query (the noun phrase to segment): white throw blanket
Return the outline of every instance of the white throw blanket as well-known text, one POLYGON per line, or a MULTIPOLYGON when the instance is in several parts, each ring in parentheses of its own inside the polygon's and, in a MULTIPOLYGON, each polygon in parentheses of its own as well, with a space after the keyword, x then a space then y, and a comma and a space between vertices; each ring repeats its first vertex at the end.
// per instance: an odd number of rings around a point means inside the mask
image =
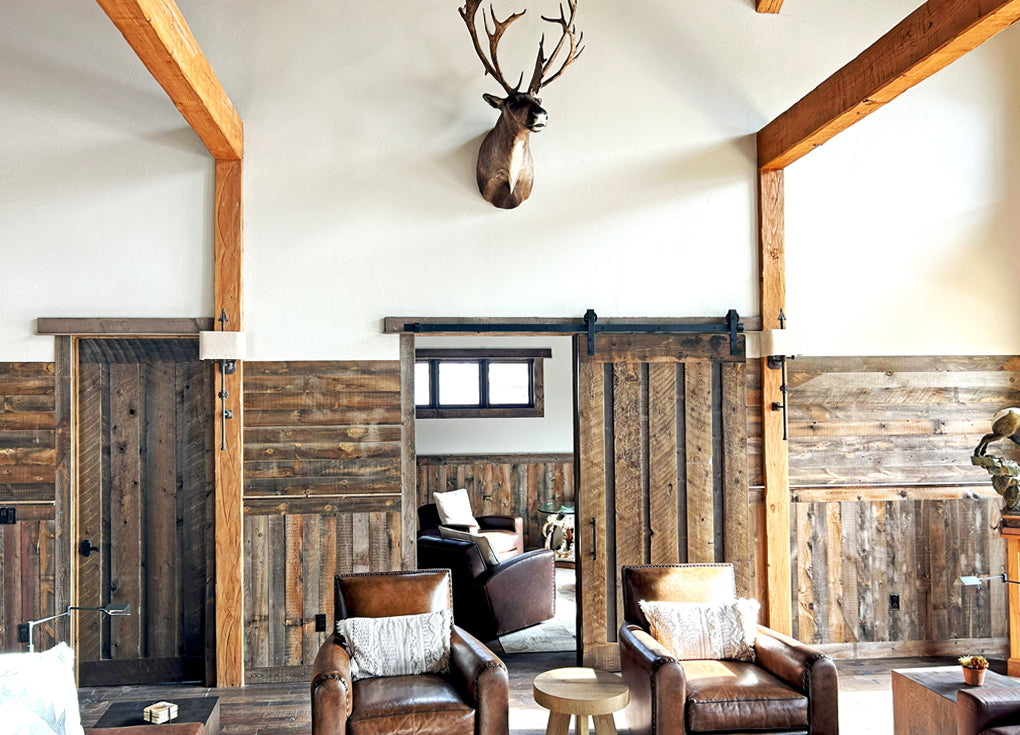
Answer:
POLYGON ((74 652, 65 642, 42 653, 14 653, 0 655, 0 721, 4 735, 83 735, 76 687, 74 677, 74 652))

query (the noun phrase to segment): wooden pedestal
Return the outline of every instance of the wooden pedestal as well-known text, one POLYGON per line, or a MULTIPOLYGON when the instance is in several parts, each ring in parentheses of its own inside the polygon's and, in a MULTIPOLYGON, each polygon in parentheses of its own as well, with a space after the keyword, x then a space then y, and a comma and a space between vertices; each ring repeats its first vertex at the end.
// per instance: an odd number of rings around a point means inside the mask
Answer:
MULTIPOLYGON (((1007 583, 1009 652, 1007 670, 1008 676, 1020 676, 1020 585, 1007 583)), ((1015 516, 1008 517, 1004 513, 1001 534, 1006 542, 1006 576, 1008 580, 1020 580, 1020 527, 1011 524, 1019 519, 1015 516)))

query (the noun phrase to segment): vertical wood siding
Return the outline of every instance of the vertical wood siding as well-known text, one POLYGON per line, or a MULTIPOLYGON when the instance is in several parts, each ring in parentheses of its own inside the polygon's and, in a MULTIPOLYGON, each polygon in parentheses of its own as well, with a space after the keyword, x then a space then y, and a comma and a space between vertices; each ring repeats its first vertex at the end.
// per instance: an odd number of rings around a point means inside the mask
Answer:
POLYGON ((77 408, 78 446, 76 509, 79 540, 89 539, 101 554, 77 559, 78 605, 97 607, 110 603, 131 604, 132 616, 115 619, 83 619, 79 628, 78 655, 82 683, 94 685, 201 679, 211 658, 213 577, 214 562, 211 385, 212 367, 198 360, 196 340, 112 339, 80 341, 77 408))
MULTIPOLYGON (((21 651, 25 647, 17 642, 17 624, 55 614, 54 589, 54 514, 55 440, 54 363, 9 363, 0 363, 0 505, 17 507, 17 524, 0 526, 0 566, 3 581, 0 593, 0 651, 21 651)), ((36 629, 35 642, 41 651, 53 644, 53 624, 43 624, 36 629)))
MULTIPOLYGON (((792 590, 794 634, 804 641, 831 645, 845 655, 949 653, 958 638, 960 647, 987 645, 993 652, 1003 647, 1005 633, 1005 591, 1002 584, 964 589, 954 583, 957 575, 1004 572, 1004 545, 995 529, 1001 504, 984 470, 971 466, 970 455, 998 409, 1020 404, 1020 359, 1012 357, 857 357, 853 358, 799 358, 789 363, 792 590), (899 596, 899 610, 894 610, 890 595, 899 596)), ((749 474, 751 485, 760 484, 760 379, 751 369, 748 382, 749 474)), ((1020 459, 1020 450, 1007 441, 993 444, 990 452, 1020 459)))
POLYGON ((539 512, 538 508, 550 503, 554 505, 573 501, 573 454, 511 454, 507 455, 438 455, 418 457, 418 505, 432 503, 434 492, 446 492, 461 488, 467 489, 475 515, 502 514, 522 517, 526 548, 534 548, 543 546, 541 528, 548 516, 539 512))
POLYGON ((585 665, 613 668, 618 665, 617 632, 622 621, 621 568, 630 565, 728 561, 734 563, 737 588, 742 596, 750 595, 757 587, 751 540, 754 516, 747 481, 745 367, 742 342, 739 355, 731 355, 726 337, 702 335, 671 337, 640 335, 598 339, 594 358, 581 349, 577 378, 580 408, 578 486, 579 490, 577 552, 582 589, 579 599, 585 665))
POLYGON ((328 630, 333 626, 333 577, 336 573, 393 570, 401 568, 401 401, 399 361, 317 362, 247 362, 245 381, 245 526, 245 661, 247 682, 306 680, 319 647, 328 633, 315 632, 315 615, 326 614, 328 630))

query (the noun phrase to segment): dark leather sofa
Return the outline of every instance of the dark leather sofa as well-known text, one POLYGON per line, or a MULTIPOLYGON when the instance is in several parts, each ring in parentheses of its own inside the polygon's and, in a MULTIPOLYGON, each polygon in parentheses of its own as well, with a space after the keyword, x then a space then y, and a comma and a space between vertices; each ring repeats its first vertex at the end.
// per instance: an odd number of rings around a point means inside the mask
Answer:
MULTIPOLYGON (((393 733, 412 733, 424 735, 508 735, 509 678, 505 666, 482 642, 454 625, 451 644, 451 672, 447 675, 392 676, 351 681, 350 659, 335 632, 326 639, 314 664, 311 685, 312 735, 387 735, 393 733)), ((335 618, 378 617, 418 614, 452 607, 451 575, 447 570, 413 571, 339 575, 335 578, 335 618)))
POLYGON ((956 705, 957 731, 959 735, 1020 735, 1020 698, 1015 688, 989 687, 961 688, 957 693, 956 705))
POLYGON ((454 619, 456 623, 484 641, 490 641, 501 635, 550 619, 555 615, 555 559, 552 550, 538 549, 514 556, 490 567, 485 564, 476 546, 470 542, 422 535, 416 542, 419 568, 443 568, 452 570, 454 619))
MULTIPOLYGON (((133 726, 112 728, 88 728, 84 730, 85 735, 153 735, 154 725, 133 726)), ((200 723, 165 723, 156 727, 161 735, 205 735, 205 727, 200 723)))
POLYGON ((641 599, 686 602, 730 601, 736 598, 732 565, 725 564, 676 565, 624 567, 622 571, 624 622, 618 634, 622 673, 630 688, 630 702, 626 710, 630 735, 686 735, 696 733, 762 732, 772 735, 836 735, 838 731, 838 692, 836 668, 832 660, 818 651, 760 625, 755 645, 756 662, 725 660, 680 660, 649 633, 649 623, 638 604, 641 599))

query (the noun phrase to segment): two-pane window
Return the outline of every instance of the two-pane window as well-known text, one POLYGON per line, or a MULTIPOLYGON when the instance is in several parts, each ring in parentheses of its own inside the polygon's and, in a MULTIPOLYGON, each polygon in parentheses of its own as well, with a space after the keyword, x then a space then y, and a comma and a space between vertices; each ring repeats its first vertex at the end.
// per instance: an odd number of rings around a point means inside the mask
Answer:
POLYGON ((485 417, 525 417, 542 416, 544 411, 542 359, 551 357, 551 350, 489 350, 425 349, 416 351, 415 376, 415 394, 416 414, 418 418, 485 417))

